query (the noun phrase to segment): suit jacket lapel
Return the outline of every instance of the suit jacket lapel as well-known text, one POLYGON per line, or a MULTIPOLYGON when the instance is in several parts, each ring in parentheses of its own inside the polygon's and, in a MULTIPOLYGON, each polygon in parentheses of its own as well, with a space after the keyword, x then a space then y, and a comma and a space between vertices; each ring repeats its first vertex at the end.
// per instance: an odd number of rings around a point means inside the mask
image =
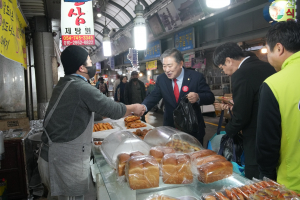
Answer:
POLYGON ((185 70, 184 72, 184 76, 180 92, 179 100, 178 103, 182 98, 183 96, 189 93, 189 91, 185 92, 182 90, 184 86, 190 87, 189 86, 189 85, 191 81, 191 77, 189 71, 190 70, 183 69, 185 70))

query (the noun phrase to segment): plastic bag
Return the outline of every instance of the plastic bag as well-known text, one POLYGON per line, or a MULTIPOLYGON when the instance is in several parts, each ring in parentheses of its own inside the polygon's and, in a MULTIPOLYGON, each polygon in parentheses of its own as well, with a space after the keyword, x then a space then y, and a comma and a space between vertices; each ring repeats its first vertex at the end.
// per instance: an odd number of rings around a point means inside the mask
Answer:
POLYGON ((179 103, 177 107, 173 112, 174 124, 176 128, 184 132, 188 133, 193 134, 197 133, 199 128, 198 125, 198 119, 195 111, 192 104, 190 103, 188 99, 184 96, 179 103))
POLYGON ((241 135, 239 134, 237 134, 233 137, 229 137, 227 134, 222 137, 220 145, 220 149, 218 153, 218 154, 223 156, 229 161, 235 162, 241 166, 245 164, 243 162, 242 164, 243 146, 243 140, 241 135))
POLYGON ((162 170, 163 182, 166 184, 189 184, 193 182, 193 175, 191 169, 190 156, 186 154, 166 154, 163 158, 161 162, 162 162, 162 170))
POLYGON ((130 188, 133 190, 150 188, 159 187, 159 165, 157 161, 151 156, 132 156, 127 162, 125 166, 125 170, 126 178, 130 188))

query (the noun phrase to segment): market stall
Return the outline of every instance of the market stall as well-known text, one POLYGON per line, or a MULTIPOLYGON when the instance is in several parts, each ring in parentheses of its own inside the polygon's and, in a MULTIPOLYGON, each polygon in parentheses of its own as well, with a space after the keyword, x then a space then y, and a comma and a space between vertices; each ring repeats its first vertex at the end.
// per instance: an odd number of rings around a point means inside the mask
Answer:
POLYGON ((117 200, 148 200, 157 199, 226 200, 261 199, 299 199, 298 194, 288 190, 281 186, 277 183, 267 179, 263 181, 259 180, 250 180, 237 174, 232 171, 232 164, 223 157, 212 151, 204 149, 198 141, 193 137, 174 128, 164 126, 155 128, 148 124, 142 122, 137 118, 132 117, 116 120, 105 119, 104 121, 94 123, 102 125, 95 125, 93 137, 94 142, 93 151, 95 162, 100 172, 97 176, 98 199, 102 200, 106 199, 117 200), (136 134, 143 132, 144 129, 144 134, 136 134), (102 129, 98 131, 97 127, 102 129))

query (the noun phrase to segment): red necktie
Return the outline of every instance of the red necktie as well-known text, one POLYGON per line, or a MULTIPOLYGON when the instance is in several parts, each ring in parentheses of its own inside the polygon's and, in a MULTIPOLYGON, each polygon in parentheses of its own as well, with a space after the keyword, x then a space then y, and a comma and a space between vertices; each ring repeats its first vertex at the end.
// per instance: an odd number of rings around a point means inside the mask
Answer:
POLYGON ((177 79, 173 79, 174 83, 174 93, 175 99, 177 104, 178 103, 179 95, 179 89, 177 83, 177 79))

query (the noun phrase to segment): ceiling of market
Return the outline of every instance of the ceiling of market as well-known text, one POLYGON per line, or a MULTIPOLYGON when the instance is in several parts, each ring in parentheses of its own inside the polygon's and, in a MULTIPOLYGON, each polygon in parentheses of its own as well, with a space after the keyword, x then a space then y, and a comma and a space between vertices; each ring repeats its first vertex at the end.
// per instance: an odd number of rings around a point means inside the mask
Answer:
MULTIPOLYGON (((105 17, 106 19, 106 25, 109 30, 115 29, 120 32, 126 27, 130 25, 135 17, 134 10, 138 0, 92 0, 93 4, 94 16, 94 27, 96 39, 96 46, 85 47, 87 49, 94 50, 97 48, 101 47, 101 43, 103 36, 103 29, 105 25, 105 17), (102 14, 102 17, 97 17, 98 12, 102 14)), ((44 16, 51 20, 52 31, 56 32, 60 31, 60 18, 61 0, 19 0, 21 8, 27 20, 29 21, 35 16, 44 16)), ((149 11, 155 8, 161 4, 171 2, 171 0, 140 0, 141 5, 143 5, 145 11, 149 11)))
MULTIPOLYGON (((136 15, 135 16, 134 10, 138 0, 96 0, 92 0, 93 7, 95 36, 96 40, 95 42, 96 46, 85 46, 85 48, 91 52, 94 52, 98 49, 102 47, 103 29, 105 26, 105 20, 107 28, 111 30, 114 29, 117 31, 112 37, 116 39, 122 34, 130 34, 130 31, 133 27, 132 23, 136 15), (98 12, 103 15, 101 17, 97 17, 98 12)), ((43 16, 52 21, 51 22, 52 32, 60 32, 61 0, 18 0, 20 4, 21 9, 25 16, 28 22, 35 16, 43 16)), ((139 1, 144 8, 144 17, 146 19, 163 8, 174 0, 139 0, 139 1)), ((182 0, 182 4, 191 3, 195 1, 199 1, 202 11, 209 14, 211 12, 206 8, 205 0, 182 0)), ((246 1, 244 0, 231 0, 232 3, 236 3, 240 1, 246 1)))

